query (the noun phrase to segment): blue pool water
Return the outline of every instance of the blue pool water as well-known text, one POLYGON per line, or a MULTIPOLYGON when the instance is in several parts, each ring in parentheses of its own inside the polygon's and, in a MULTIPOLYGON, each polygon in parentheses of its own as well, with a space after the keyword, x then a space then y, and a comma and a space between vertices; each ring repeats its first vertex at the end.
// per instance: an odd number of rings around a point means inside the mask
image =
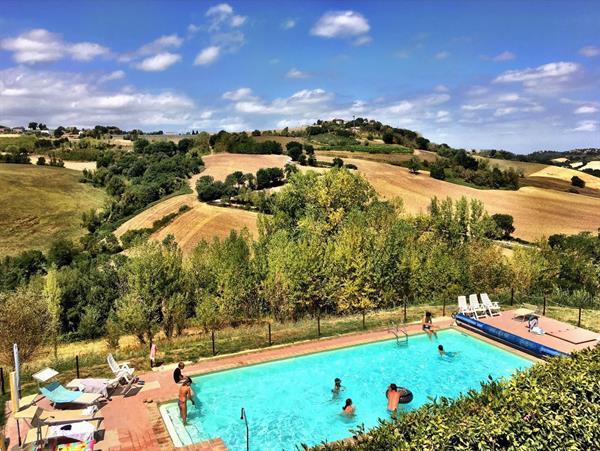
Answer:
POLYGON ((478 389, 481 381, 490 375, 495 378, 510 376, 515 370, 529 367, 533 362, 455 330, 440 331, 438 340, 430 340, 424 335, 412 336, 406 345, 398 346, 395 340, 363 345, 195 377, 193 385, 197 403, 196 409, 188 403, 188 425, 184 427, 180 419, 176 402, 160 406, 163 417, 170 425, 172 437, 178 446, 218 437, 222 438, 229 449, 234 451, 246 449, 244 422, 240 420, 241 407, 245 408, 249 422, 251 450, 292 450, 301 443, 313 445, 350 436, 349 430, 363 423, 368 428, 376 426, 378 418, 389 418, 385 391, 390 382, 409 388, 414 394, 414 400, 404 408, 412 409, 426 403, 430 397, 454 397, 470 389, 478 389), (348 418, 340 415, 344 400, 351 397, 356 407, 356 417, 348 418), (341 378, 344 390, 337 399, 332 399, 331 389, 335 377, 341 378), (459 352, 453 359, 441 358, 437 351, 437 344, 443 344, 446 351, 459 352))

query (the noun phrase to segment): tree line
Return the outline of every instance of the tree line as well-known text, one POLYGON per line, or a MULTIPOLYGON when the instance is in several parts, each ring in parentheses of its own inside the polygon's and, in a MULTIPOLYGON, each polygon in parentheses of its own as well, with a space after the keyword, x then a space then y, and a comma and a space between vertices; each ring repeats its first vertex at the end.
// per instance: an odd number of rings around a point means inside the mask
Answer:
POLYGON ((253 240, 247 232, 232 232, 227 238, 201 242, 186 259, 171 236, 162 242, 144 241, 123 254, 107 240, 95 250, 64 241, 54 243, 47 254, 32 250, 0 261, 0 315, 18 302, 23 305, 22 314, 37 314, 50 304, 48 293, 52 293, 58 334, 65 338, 88 338, 129 332, 147 344, 160 330, 169 338, 193 323, 212 330, 244 320, 276 319, 286 321, 325 314, 343 314, 406 304, 454 302, 457 295, 472 292, 505 293, 512 288, 518 301, 543 294, 568 305, 591 306, 598 304, 600 265, 600 238, 587 234, 555 237, 534 247, 518 248, 508 261, 488 237, 498 226, 478 200, 433 200, 428 214, 410 216, 403 212, 401 200, 381 201, 364 177, 336 167, 321 176, 313 172, 291 174, 287 183, 271 200, 272 214, 259 217, 259 237, 253 240))

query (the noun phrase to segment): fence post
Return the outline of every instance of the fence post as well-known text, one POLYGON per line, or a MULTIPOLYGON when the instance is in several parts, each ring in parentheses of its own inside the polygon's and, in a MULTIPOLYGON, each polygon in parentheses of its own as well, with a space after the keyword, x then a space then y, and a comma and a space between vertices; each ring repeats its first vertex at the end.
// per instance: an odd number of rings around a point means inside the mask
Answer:
POLYGON ((514 302, 514 287, 511 287, 511 300, 510 305, 513 306, 514 302))
POLYGON ((317 318, 317 333, 319 339, 321 335, 320 322, 320 313, 318 313, 317 318))
POLYGON ((543 297, 543 316, 547 315, 546 314, 546 294, 544 294, 543 297))
POLYGON ((272 344, 272 339, 271 328, 271 324, 269 321, 268 326, 268 336, 269 346, 273 345, 272 344))
POLYGON ((216 355, 215 342, 215 333, 214 329, 211 329, 211 334, 212 348, 212 352, 213 356, 216 355))
POLYGON ((578 310, 579 310, 578 313, 578 327, 580 327, 581 323, 581 318, 582 310, 581 305, 578 310))
POLYGON ((80 377, 79 360, 79 357, 80 356, 76 355, 76 375, 79 380, 80 377))
POLYGON ((3 368, 0 368, 0 378, 1 394, 4 395, 5 395, 5 388, 4 373, 3 368))
POLYGON ((446 299, 444 296, 443 303, 443 316, 446 316, 446 299))
POLYGON ((403 308, 403 313, 404 317, 403 322, 406 323, 407 321, 407 302, 406 297, 404 297, 403 308))
POLYGON ((363 330, 366 329, 365 320, 365 311, 363 308, 362 315, 362 326, 363 330))

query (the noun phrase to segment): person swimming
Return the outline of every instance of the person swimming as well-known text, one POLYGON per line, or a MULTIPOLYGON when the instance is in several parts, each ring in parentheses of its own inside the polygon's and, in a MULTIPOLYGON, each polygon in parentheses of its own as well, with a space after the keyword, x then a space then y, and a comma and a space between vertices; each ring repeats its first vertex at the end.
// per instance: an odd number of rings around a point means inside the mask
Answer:
POLYGON ((433 334, 437 339, 436 327, 433 325, 432 320, 432 314, 428 310, 422 320, 422 330, 426 332, 428 336, 430 340, 433 334))
POLYGON ((353 404, 352 399, 348 398, 347 400, 346 398, 345 404, 342 410, 342 414, 347 416, 351 416, 355 414, 355 407, 353 404))
POLYGON ((333 396, 336 397, 343 389, 342 385, 341 387, 341 382, 342 382, 340 378, 335 378, 334 382, 334 386, 332 390, 333 396))
POLYGON ((442 344, 438 345, 438 352, 441 358, 442 357, 452 358, 456 356, 457 356, 458 352, 450 352, 445 350, 442 344))

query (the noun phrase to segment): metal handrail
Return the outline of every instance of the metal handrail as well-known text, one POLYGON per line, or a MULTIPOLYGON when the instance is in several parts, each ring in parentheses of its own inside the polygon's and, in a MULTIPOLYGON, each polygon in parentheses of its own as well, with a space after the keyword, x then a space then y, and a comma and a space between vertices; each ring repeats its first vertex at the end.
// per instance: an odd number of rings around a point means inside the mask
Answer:
POLYGON ((388 332, 393 334, 396 338, 396 342, 398 346, 399 345, 403 344, 404 345, 408 343, 408 335, 405 324, 401 327, 396 324, 391 323, 388 327, 388 332), (404 340, 401 344, 400 339, 401 335, 402 336, 404 337, 404 340))
POLYGON ((245 408, 242 407, 241 410, 241 415, 240 419, 245 421, 246 431, 246 450, 249 451, 249 429, 248 422, 246 414, 245 408))

